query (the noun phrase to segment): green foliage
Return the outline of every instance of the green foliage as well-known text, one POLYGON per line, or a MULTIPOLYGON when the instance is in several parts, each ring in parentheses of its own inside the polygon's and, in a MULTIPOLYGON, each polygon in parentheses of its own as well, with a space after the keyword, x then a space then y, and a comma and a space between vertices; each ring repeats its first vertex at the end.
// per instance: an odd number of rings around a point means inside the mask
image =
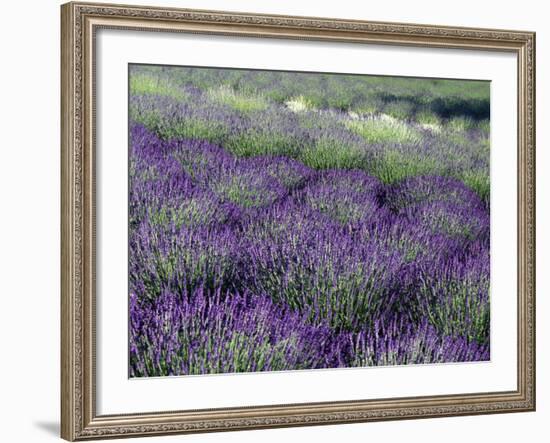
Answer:
POLYGON ((441 119, 435 113, 428 111, 422 111, 416 115, 414 119, 417 123, 425 125, 441 125, 441 119))
POLYGON ((185 95, 183 91, 175 85, 168 81, 167 81, 165 77, 158 76, 154 77, 147 75, 142 75, 138 74, 136 75, 131 75, 129 83, 130 89, 130 93, 134 95, 147 95, 145 94, 168 96, 178 99, 182 99, 185 95))
POLYGON ((488 173, 482 170, 468 170, 463 172, 461 178, 464 183, 476 192, 485 203, 487 205, 489 204, 490 196, 490 178, 488 173))
POLYGON ((488 137, 490 133, 490 120, 488 119, 483 119, 476 122, 476 127, 484 134, 488 137))
POLYGON ((195 119, 194 120, 188 119, 168 125, 163 125, 156 130, 162 138, 169 139, 185 138, 192 139, 204 139, 213 142, 220 142, 226 136, 227 130, 223 125, 215 121, 206 121, 195 119))
POLYGON ((353 145, 344 145, 335 140, 327 138, 321 138, 313 145, 305 147, 300 153, 300 160, 306 165, 315 169, 352 169, 364 167, 366 159, 366 153, 361 147, 353 145))
POLYGON ((385 143, 389 142, 394 143, 413 143, 419 141, 420 137, 418 133, 405 123, 390 117, 383 117, 381 118, 371 118, 364 120, 349 120, 345 122, 345 126, 353 132, 359 135, 369 143, 374 144, 385 143))
POLYGON ((459 132, 463 133, 476 127, 476 123, 473 119, 466 117, 454 117, 449 120, 446 125, 446 129, 448 129, 455 132, 459 132))
POLYGON ((293 157, 298 156, 298 143, 289 136, 285 134, 273 132, 266 133, 257 131, 250 130, 229 136, 226 140, 224 146, 227 150, 240 157, 246 157, 262 155, 283 155, 293 157))
POLYGON ((138 123, 143 125, 149 129, 158 133, 160 128, 165 124, 165 120, 161 114, 160 110, 148 111, 139 111, 135 108, 132 107, 129 109, 130 119, 138 123))
POLYGON ((422 157, 413 153, 406 154, 396 150, 389 149, 375 158, 371 163, 369 170, 370 173, 378 178, 384 183, 389 184, 397 182, 408 177, 423 175, 438 174, 438 167, 436 161, 428 157, 422 157))
POLYGON ((204 139, 215 143, 219 143, 223 141, 227 134, 227 129, 224 125, 213 120, 206 121, 198 119, 191 119, 168 121, 158 110, 139 113, 130 108, 130 116, 132 120, 143 125, 149 129, 155 132, 161 137, 165 139, 176 139, 180 138, 195 139, 204 139))
POLYGON ((221 103, 228 105, 237 110, 246 113, 266 109, 269 104, 263 96, 256 94, 238 92, 227 86, 222 86, 216 89, 210 89, 208 94, 210 98, 221 103))
POLYGON ((314 106, 312 101, 302 95, 297 96, 285 102, 287 107, 294 112, 305 112, 315 110, 315 106, 314 106))
POLYGON ((396 119, 403 120, 410 120, 414 114, 415 106, 413 102, 402 100, 396 100, 390 102, 386 104, 383 110, 384 114, 388 115, 396 119))

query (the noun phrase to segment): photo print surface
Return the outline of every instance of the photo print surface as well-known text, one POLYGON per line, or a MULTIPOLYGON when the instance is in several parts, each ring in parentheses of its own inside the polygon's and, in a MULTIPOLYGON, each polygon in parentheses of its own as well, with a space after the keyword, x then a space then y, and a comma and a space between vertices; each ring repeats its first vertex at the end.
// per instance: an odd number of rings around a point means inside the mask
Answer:
POLYGON ((145 65, 129 65, 129 377, 149 377, 488 361, 490 357, 490 82, 483 81, 145 65))

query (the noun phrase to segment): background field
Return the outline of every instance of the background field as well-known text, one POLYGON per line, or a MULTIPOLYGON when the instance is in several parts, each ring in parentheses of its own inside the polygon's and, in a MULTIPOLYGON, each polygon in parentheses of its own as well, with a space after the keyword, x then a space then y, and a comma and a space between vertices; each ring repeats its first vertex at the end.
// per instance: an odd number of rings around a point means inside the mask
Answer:
POLYGON ((484 360, 489 356, 489 84, 484 82, 168 67, 132 66, 130 73, 130 248, 131 376, 144 376, 484 360))

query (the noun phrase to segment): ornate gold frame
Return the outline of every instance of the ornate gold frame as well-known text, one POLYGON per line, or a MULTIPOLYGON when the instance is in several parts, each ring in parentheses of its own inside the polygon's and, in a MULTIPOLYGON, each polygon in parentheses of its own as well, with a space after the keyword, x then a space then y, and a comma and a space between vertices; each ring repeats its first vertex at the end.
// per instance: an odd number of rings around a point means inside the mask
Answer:
POLYGON ((61 6, 61 74, 62 78, 61 115, 61 320, 61 436, 70 441, 101 438, 297 426, 524 411, 535 410, 535 33, 527 32, 313 18, 100 4, 69 3, 61 6), (313 40, 470 49, 511 52, 517 55, 518 67, 518 377, 516 391, 359 401, 348 401, 236 408, 98 416, 95 409, 94 329, 95 261, 94 79, 94 34, 100 28, 180 32, 313 40))

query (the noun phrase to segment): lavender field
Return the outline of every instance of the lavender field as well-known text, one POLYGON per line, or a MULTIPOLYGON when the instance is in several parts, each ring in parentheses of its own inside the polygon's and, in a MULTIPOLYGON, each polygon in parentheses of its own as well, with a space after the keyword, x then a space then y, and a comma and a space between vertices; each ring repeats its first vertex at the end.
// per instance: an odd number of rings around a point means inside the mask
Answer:
POLYGON ((129 80, 129 329, 130 377, 137 377, 481 361, 490 359, 490 267, 489 84, 485 82, 238 70, 130 65, 129 80))

